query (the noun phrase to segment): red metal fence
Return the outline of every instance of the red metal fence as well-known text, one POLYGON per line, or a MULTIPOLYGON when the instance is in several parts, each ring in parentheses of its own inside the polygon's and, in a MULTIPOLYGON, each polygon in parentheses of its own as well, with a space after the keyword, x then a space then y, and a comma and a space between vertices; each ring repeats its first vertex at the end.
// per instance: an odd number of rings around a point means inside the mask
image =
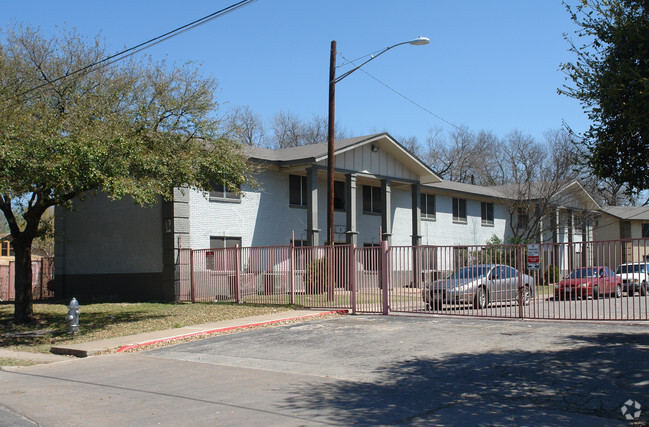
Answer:
POLYGON ((296 304, 316 308, 346 308, 354 312, 384 313, 395 312, 515 318, 594 320, 649 320, 649 297, 647 293, 649 278, 649 239, 595 242, 572 242, 563 244, 389 247, 385 243, 380 247, 335 246, 331 247, 295 247, 289 246, 195 250, 183 249, 179 260, 180 282, 177 299, 183 301, 224 301, 271 304, 296 304))
MULTIPOLYGON (((54 279, 54 258, 40 258, 42 259, 32 261, 32 290, 34 299, 41 299, 52 298, 54 295, 48 286, 50 281, 54 279)), ((4 265, 0 265, 0 301, 10 301, 14 300, 15 296, 14 280, 15 274, 15 261, 10 261, 4 265)))

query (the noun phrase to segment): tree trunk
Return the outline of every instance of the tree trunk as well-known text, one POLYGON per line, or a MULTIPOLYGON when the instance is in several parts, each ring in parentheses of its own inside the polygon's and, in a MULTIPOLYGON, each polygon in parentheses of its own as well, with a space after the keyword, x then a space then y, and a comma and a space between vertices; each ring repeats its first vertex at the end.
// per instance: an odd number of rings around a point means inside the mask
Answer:
POLYGON ((15 300, 14 323, 19 324, 29 323, 34 320, 33 306, 32 283, 31 250, 31 242, 27 243, 14 240, 12 243, 14 248, 15 256, 15 300))

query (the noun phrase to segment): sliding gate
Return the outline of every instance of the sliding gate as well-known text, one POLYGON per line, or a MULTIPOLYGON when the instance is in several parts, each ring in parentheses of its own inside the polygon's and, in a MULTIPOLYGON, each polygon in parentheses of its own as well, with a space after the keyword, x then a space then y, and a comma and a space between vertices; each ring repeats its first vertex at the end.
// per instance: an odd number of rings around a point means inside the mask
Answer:
POLYGON ((286 246, 198 250, 182 249, 179 258, 179 283, 176 296, 179 301, 208 302, 233 302, 271 304, 294 304, 314 308, 347 309, 354 313, 407 313, 512 318, 591 320, 649 320, 649 300, 647 294, 649 255, 647 239, 528 245, 431 246, 356 247, 348 245, 317 247, 300 247, 286 246))

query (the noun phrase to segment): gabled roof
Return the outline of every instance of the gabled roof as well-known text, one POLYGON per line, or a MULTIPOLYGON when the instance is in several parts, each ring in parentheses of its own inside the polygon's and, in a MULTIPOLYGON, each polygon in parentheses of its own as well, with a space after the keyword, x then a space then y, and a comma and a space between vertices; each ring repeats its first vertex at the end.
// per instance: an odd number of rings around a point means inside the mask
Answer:
POLYGON ((606 206, 601 208, 602 212, 623 220, 649 221, 649 207, 645 206, 606 206))
MULTIPOLYGON (((385 150, 398 159, 408 168, 412 170, 420 177, 422 182, 438 182, 442 179, 434 173, 430 167, 406 149, 387 132, 334 141, 334 156, 339 155, 358 148, 368 144, 381 144, 385 150)), ((246 146, 241 149, 251 160, 274 165, 278 167, 321 162, 328 160, 328 143, 321 143, 281 149, 274 149, 246 146)))
MULTIPOLYGON (((293 163, 297 161, 314 161, 328 154, 328 145, 325 141, 324 143, 313 144, 279 149, 273 149, 258 147, 247 146, 243 147, 243 151, 250 159, 268 162, 277 162, 281 163, 288 162, 293 163)), ((349 147, 381 134, 364 136, 339 140, 334 142, 335 153, 349 147)))

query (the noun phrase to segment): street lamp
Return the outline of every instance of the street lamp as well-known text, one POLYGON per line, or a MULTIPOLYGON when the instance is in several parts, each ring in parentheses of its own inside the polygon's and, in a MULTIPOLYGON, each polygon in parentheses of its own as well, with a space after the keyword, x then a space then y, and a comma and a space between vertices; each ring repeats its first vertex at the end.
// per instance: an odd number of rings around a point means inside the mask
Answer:
POLYGON ((429 43, 429 39, 421 36, 415 39, 395 44, 384 49, 372 56, 364 62, 341 75, 336 78, 336 40, 331 41, 329 88, 328 128, 328 181, 327 204, 327 221, 328 239, 329 245, 333 245, 334 239, 334 229, 333 225, 334 213, 334 153, 335 89, 335 84, 351 74, 369 62, 391 49, 398 46, 407 44, 416 45, 425 45, 429 43))

